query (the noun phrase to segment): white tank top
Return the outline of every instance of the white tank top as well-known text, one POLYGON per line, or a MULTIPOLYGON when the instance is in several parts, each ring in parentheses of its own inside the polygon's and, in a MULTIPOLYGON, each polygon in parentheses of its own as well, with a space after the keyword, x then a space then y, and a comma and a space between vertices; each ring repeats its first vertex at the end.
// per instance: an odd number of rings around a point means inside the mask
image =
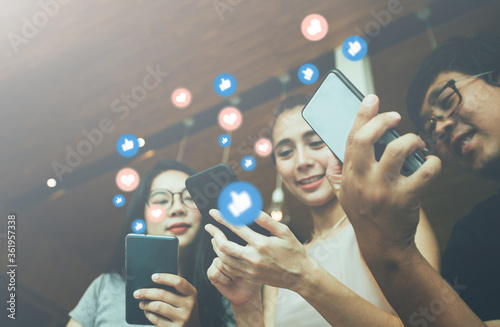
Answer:
MULTIPOLYGON (((350 224, 333 236, 333 237, 318 241, 308 252, 309 256, 315 260, 327 271, 354 292, 379 308, 395 316, 395 312, 387 301, 367 266, 361 254, 352 225, 350 224)), ((298 294, 287 289, 279 289, 276 305, 275 318, 275 326, 278 327, 302 327, 331 326, 328 322, 306 301, 298 294)))

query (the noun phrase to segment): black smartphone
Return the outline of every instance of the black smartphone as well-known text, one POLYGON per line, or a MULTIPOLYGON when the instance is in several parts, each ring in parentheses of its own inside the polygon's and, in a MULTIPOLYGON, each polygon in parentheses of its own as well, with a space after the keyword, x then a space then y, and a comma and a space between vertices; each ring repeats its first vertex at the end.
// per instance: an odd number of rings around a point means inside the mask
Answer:
POLYGON ((125 251, 126 269, 126 322, 129 324, 153 325, 145 316, 144 311, 139 308, 139 304, 140 300, 134 298, 133 294, 137 289, 148 288, 160 288, 172 292, 177 293, 174 288, 153 282, 151 278, 152 274, 157 273, 164 273, 177 274, 178 270, 178 238, 171 236, 162 236, 135 234, 128 234, 126 237, 125 251))
MULTIPOLYGON (((218 198, 223 188, 233 182, 238 181, 238 179, 236 175, 229 165, 222 163, 188 177, 185 182, 186 187, 205 220, 216 226, 223 231, 227 238, 232 241, 241 245, 246 245, 246 242, 226 227, 213 219, 209 214, 210 209, 218 209, 218 198)), ((248 226, 253 230, 261 234, 268 236, 271 234, 268 231, 254 222, 248 226)))
MULTIPOLYGON (((354 122, 357 113, 364 96, 339 70, 335 69, 328 73, 326 77, 311 98, 302 111, 302 116, 311 127, 325 143, 340 161, 344 163, 344 158, 347 138, 354 122)), ((400 173, 405 176, 409 176, 419 168, 425 161, 423 153, 419 151, 416 151, 406 158, 400 173)), ((389 129, 374 146, 376 160, 378 161, 389 143, 401 135, 394 129, 389 129)))

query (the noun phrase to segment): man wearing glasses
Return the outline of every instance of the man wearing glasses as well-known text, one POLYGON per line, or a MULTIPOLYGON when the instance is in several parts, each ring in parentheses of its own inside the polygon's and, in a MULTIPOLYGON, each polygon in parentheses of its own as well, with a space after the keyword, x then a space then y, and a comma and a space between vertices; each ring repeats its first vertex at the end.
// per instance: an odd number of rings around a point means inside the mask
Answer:
POLYGON ((441 168, 440 160, 431 154, 426 161, 410 178, 398 174, 405 157, 417 149, 429 149, 440 157, 472 174, 500 182, 500 34, 482 34, 472 38, 458 37, 447 40, 435 49, 421 65, 409 88, 407 103, 410 116, 421 132, 421 139, 414 134, 408 134, 390 143, 378 163, 371 155, 367 161, 367 153, 373 153, 373 145, 387 129, 396 126, 401 118, 397 113, 378 114, 378 97, 371 95, 366 97, 362 104, 348 140, 342 176, 329 175, 332 186, 340 191, 339 199, 353 226, 366 262, 389 301, 407 326, 500 326, 500 193, 483 202, 456 224, 443 259, 443 275, 450 284, 428 265, 415 246, 414 238, 421 196, 439 173, 441 168))

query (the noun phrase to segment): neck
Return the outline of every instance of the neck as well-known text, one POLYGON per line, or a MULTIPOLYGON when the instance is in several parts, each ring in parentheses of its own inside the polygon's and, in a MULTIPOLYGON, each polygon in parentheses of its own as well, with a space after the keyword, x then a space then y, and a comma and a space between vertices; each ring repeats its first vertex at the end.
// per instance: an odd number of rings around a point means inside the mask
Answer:
POLYGON ((334 225, 342 219, 345 213, 339 202, 337 198, 335 198, 322 206, 316 207, 309 207, 310 212, 313 220, 313 233, 316 235, 322 235, 325 233, 330 231, 334 225))

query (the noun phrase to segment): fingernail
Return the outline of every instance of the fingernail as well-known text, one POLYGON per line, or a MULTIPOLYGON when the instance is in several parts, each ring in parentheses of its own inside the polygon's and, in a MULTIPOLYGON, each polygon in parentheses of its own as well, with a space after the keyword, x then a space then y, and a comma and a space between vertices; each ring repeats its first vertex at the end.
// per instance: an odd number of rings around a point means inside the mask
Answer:
POLYGON ((398 112, 392 111, 391 112, 387 112, 386 114, 394 118, 401 118, 400 114, 398 112))
POLYGON ((363 103, 365 105, 370 106, 375 104, 377 100, 377 96, 373 95, 374 94, 369 94, 364 98, 363 103))
POLYGON ((158 280, 159 276, 160 275, 156 273, 152 275, 152 280, 154 281, 158 280))
POLYGON ((212 227, 210 224, 206 224, 208 225, 205 225, 205 230, 209 232, 210 232, 210 231, 212 227))
POLYGON ((136 290, 133 294, 134 297, 137 298, 140 296, 140 290, 136 290))
POLYGON ((139 307, 142 309, 144 309, 145 305, 143 301, 142 300, 139 304, 139 307))

